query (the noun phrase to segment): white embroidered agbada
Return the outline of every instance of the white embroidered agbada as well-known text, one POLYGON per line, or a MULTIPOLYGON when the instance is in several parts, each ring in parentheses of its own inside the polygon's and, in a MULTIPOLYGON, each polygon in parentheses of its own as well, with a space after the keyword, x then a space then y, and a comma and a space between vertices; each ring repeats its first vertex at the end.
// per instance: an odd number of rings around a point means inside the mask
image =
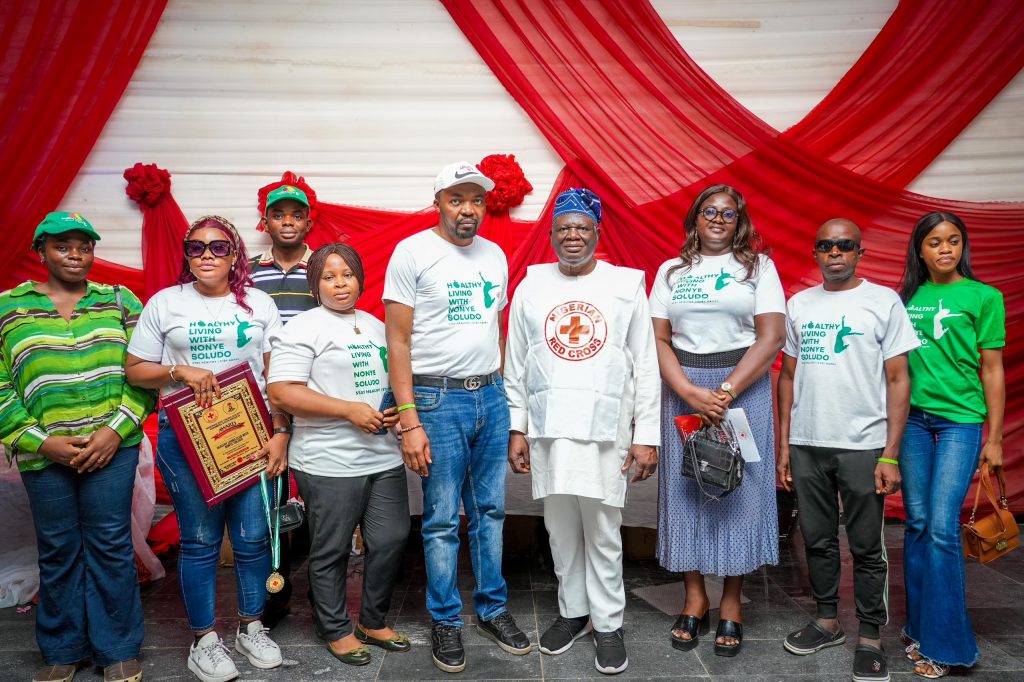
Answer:
POLYGON ((623 507, 628 477, 621 469, 631 444, 660 446, 660 408, 661 382, 643 272, 597 261, 594 271, 579 277, 561 275, 557 264, 533 265, 519 286, 512 301, 505 361, 505 384, 511 411, 511 430, 525 433, 530 445, 533 498, 538 499, 558 493, 594 498, 609 506, 623 507))

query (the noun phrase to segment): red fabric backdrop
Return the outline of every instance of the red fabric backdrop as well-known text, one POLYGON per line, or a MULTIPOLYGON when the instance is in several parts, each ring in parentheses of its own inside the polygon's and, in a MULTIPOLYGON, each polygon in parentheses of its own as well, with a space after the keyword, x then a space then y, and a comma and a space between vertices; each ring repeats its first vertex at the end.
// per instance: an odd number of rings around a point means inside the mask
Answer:
MULTIPOLYGON (((1015 256, 1003 247, 1007 235, 1020 229, 1024 212, 1022 204, 981 204, 935 199, 907 193, 902 188, 950 142, 1024 65, 1024 6, 1008 0, 985 3, 903 2, 882 32, 833 92, 796 127, 782 136, 737 103, 690 59, 649 4, 630 0, 524 2, 517 0, 443 0, 451 15, 493 71, 581 181, 603 197, 607 218, 602 240, 615 261, 645 269, 650 274, 680 247, 682 216, 695 195, 707 184, 720 181, 735 185, 746 195, 756 225, 771 247, 789 294, 820 280, 809 250, 815 229, 829 217, 845 216, 862 226, 868 253, 861 272, 873 280, 895 286, 901 273, 909 229, 920 215, 939 208, 961 214, 971 230, 975 266, 981 277, 1004 291, 1008 310, 1007 384, 1012 387, 1022 378, 1020 329, 1024 304, 1015 256)), ((1011 475, 1020 469, 1024 398, 1011 390, 1007 408, 1006 449, 1013 498, 1019 503, 1024 495, 1024 475, 1011 475)), ((898 497, 889 499, 890 512, 901 505, 898 497)))
MULTIPOLYGON (((649 4, 630 0, 568 0, 559 4, 532 0, 441 0, 465 35, 566 163, 539 221, 512 221, 505 212, 490 216, 482 230, 506 248, 514 284, 531 263, 550 260, 546 229, 553 195, 571 185, 586 185, 601 194, 607 215, 600 252, 612 261, 645 269, 650 274, 680 247, 682 215, 692 199, 706 184, 721 181, 736 185, 747 197, 755 223, 770 245, 790 294, 819 280, 809 249, 815 228, 826 219, 845 215, 862 226, 869 252, 861 270, 867 277, 894 286, 899 278, 909 228, 922 213, 938 209, 958 212, 969 225, 979 276, 1004 291, 1008 310, 1007 384, 1012 387, 1022 378, 1024 363, 1019 362, 1024 301, 1014 255, 1004 247, 1006 235, 1021 228, 1024 205, 949 201, 906 193, 903 189, 985 106, 1024 65, 1024 6, 1011 0, 964 4, 955 0, 902 2, 875 41, 836 87, 803 121, 781 135, 736 102, 690 59, 649 4)), ((163 3, 106 2, 102 10, 87 11, 85 2, 4 4, 2 76, 8 84, 0 110, 0 137, 15 154, 3 170, 9 186, 28 186, 8 238, 15 247, 2 256, 10 284, 39 273, 23 255, 35 223, 59 201, 120 96, 159 17, 163 3), (66 31, 72 20, 88 22, 87 30, 66 31)), ((403 213, 321 203, 313 245, 343 236, 364 255, 368 274, 365 301, 378 314, 384 269, 397 241, 436 222, 433 210, 403 213)), ((96 279, 122 282, 144 294, 169 281, 163 272, 177 273, 177 248, 185 220, 166 188, 145 189, 146 183, 163 183, 155 166, 129 178, 142 202, 145 272, 98 263, 96 279), (146 196, 167 195, 150 206, 146 196)), ((1011 475, 1020 470, 1024 398, 1010 391, 1005 446, 1011 475)), ((1024 475, 1011 476, 1011 497, 1019 504, 1024 496, 1024 475)))
MULTIPOLYGON (((166 0, 139 2, 132 0, 15 0, 0 3, 0 84, 4 93, 0 102, 0 147, 5 153, 0 169, 0 186, 7 188, 7 247, 0 252, 0 269, 9 284, 44 276, 37 259, 25 257, 35 227, 47 212, 54 210, 84 163, 138 65, 166 4, 166 0)), ((92 272, 96 280, 121 283, 141 292, 141 271, 98 260, 92 272)))

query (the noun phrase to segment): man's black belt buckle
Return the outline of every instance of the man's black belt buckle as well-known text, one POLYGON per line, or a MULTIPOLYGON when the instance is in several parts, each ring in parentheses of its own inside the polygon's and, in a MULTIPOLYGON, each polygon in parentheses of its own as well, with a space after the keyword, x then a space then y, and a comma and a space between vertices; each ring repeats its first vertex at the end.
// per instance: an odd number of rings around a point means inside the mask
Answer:
POLYGON ((413 385, 420 386, 446 389, 460 387, 469 391, 475 391, 484 386, 494 383, 500 373, 496 371, 486 375, 475 375, 463 378, 456 378, 439 376, 419 375, 413 375, 413 385))

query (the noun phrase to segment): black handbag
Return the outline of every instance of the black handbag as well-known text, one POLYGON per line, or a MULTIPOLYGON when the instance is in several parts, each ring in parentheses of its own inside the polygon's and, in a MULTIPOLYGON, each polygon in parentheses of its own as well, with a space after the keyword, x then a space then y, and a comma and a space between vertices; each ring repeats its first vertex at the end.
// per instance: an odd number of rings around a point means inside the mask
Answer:
MULTIPOLYGON (((271 512, 271 522, 274 526, 279 528, 280 532, 286 532, 297 529, 304 523, 305 517, 304 510, 301 504, 297 502, 288 502, 291 498, 290 477, 290 473, 287 468, 280 476, 284 477, 286 493, 284 497, 285 503, 274 508, 271 512), (279 519, 279 526, 277 525, 279 519)), ((278 499, 279 504, 282 500, 278 499)))
POLYGON ((695 480, 704 495, 711 499, 722 499, 738 488, 742 481, 744 464, 737 437, 731 425, 724 421, 721 427, 706 426, 685 436, 682 472, 683 476, 695 480), (709 493, 709 488, 718 490, 718 494, 709 493))

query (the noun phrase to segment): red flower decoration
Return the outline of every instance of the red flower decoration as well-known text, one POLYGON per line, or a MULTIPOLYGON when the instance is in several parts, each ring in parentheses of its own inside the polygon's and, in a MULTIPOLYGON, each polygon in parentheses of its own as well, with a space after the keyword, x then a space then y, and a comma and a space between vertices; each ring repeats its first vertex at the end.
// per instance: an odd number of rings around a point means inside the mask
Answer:
MULTIPOLYGON (((258 209, 261 216, 265 215, 267 197, 271 191, 285 185, 291 185, 303 191, 306 195, 310 205, 309 219, 312 220, 316 218, 318 204, 315 191, 305 182, 303 177, 295 175, 292 171, 285 171, 282 175, 281 180, 267 185, 258 190, 258 209)), ((257 228, 260 232, 264 230, 261 221, 257 228)))
POLYGON ((514 155, 492 154, 482 159, 478 166, 480 171, 495 182, 495 188, 487 193, 486 200, 488 213, 494 213, 506 211, 522 204, 524 197, 533 190, 531 183, 527 180, 520 165, 516 161, 514 155))
POLYGON ((169 171, 159 168, 154 164, 135 163, 131 168, 125 170, 123 176, 128 183, 126 193, 129 197, 141 206, 155 207, 170 193, 171 183, 169 171))

